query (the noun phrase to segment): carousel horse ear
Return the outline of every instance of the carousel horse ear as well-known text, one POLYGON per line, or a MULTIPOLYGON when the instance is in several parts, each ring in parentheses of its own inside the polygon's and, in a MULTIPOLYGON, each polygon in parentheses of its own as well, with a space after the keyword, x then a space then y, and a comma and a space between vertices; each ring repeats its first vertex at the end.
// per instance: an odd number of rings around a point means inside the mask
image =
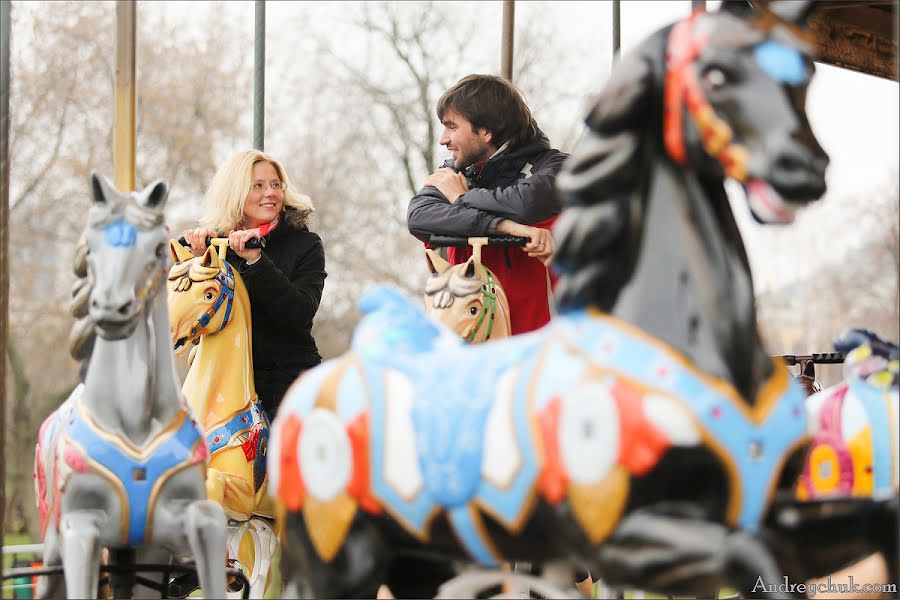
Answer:
POLYGON ((193 254, 176 240, 170 240, 170 254, 175 264, 179 264, 193 258, 193 254))
POLYGON ((145 188, 138 196, 138 203, 146 208, 161 212, 166 202, 168 193, 167 184, 161 179, 157 179, 145 188))
POLYGON ((434 275, 441 275, 451 266, 449 262, 445 260, 435 251, 430 249, 425 249, 426 259, 430 272, 434 275))
POLYGON ((788 22, 801 26, 806 26, 809 18, 818 7, 820 3, 809 0, 773 0, 767 4, 766 8, 782 20, 788 22))
POLYGON ((465 278, 472 278, 476 277, 476 267, 477 261, 473 255, 466 263, 462 273, 465 278))
POLYGON ((202 257, 200 262, 201 266, 217 269, 221 268, 218 254, 218 250, 215 246, 211 246, 207 247, 206 251, 202 257))
POLYGON ((93 198, 94 203, 107 204, 110 199, 117 196, 117 192, 112 184, 105 176, 95 171, 92 171, 91 175, 93 198))

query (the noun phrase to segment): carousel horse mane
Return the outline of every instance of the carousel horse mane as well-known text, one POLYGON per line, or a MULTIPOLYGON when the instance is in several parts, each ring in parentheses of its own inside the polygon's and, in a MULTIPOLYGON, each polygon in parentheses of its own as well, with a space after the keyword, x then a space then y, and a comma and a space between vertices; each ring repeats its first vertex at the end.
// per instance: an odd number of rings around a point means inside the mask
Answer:
POLYGON ((468 342, 480 342, 508 337, 510 333, 509 306, 505 292, 493 273, 474 255, 465 263, 451 265, 429 248, 426 252, 426 260, 432 275, 425 283, 425 308, 427 313, 455 331, 468 342))
MULTIPOLYGON (((783 89, 784 84, 805 86, 813 69, 802 35, 784 18, 769 12, 743 19, 728 2, 719 13, 702 13, 659 31, 619 61, 602 96, 586 118, 588 131, 577 152, 564 166, 557 181, 565 206, 553 232, 559 246, 553 262, 561 276, 556 291, 561 312, 592 307, 632 323, 667 343, 706 373, 729 380, 752 406, 760 383, 770 376, 773 367, 757 331, 753 289, 748 259, 722 180, 727 176, 744 184, 751 213, 759 222, 790 222, 794 209, 823 195, 826 156, 813 137, 801 105, 783 89), (775 59, 790 62, 796 71, 786 74, 771 64, 775 59), (773 131, 761 143, 754 131, 773 131), (738 52, 755 44, 767 51, 738 52), (778 30, 778 37, 766 41, 771 30, 778 30)), ((795 14, 797 8, 772 5, 773 9, 795 14)))

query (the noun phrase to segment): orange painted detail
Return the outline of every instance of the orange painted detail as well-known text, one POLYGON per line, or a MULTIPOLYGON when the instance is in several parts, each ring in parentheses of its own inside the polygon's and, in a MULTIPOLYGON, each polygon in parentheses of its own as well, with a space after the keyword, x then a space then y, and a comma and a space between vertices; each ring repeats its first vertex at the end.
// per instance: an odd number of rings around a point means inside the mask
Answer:
POLYGON ((368 414, 363 412, 347 425, 347 433, 351 443, 353 458, 353 468, 351 478, 347 486, 347 492, 359 505, 365 511, 374 515, 379 515, 382 511, 382 507, 370 493, 369 426, 368 414))
POLYGON ((620 419, 620 441, 618 462, 634 475, 640 476, 645 474, 654 467, 671 444, 668 438, 646 419, 643 409, 643 399, 641 393, 618 379, 610 392, 616 402, 620 419))
POLYGON ((297 443, 302 427, 302 423, 298 416, 292 414, 287 417, 281 426, 281 439, 279 451, 280 461, 280 474, 277 495, 289 511, 299 511, 303 505, 306 491, 300 472, 298 458, 296 453, 297 443))
POLYGON ((559 445, 558 435, 561 401, 560 396, 553 396, 537 419, 543 444, 544 461, 537 482, 538 489, 549 504, 556 505, 565 497, 568 486, 568 475, 563 465, 559 445))

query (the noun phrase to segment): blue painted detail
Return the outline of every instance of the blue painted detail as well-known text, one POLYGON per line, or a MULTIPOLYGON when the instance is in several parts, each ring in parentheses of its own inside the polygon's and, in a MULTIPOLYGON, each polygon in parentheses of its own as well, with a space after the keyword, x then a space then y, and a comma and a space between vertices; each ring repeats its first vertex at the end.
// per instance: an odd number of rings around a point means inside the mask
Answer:
POLYGON ((391 509, 394 516, 408 528, 418 535, 424 535, 426 522, 429 515, 436 506, 436 502, 426 488, 409 501, 405 500, 385 481, 383 471, 384 459, 386 400, 384 393, 384 379, 382 370, 367 362, 365 366, 365 378, 372 393, 372 402, 369 410, 371 434, 370 439, 370 468, 371 486, 374 496, 391 509))
POLYGON ((210 456, 230 445, 231 441, 235 436, 252 428, 255 424, 260 423, 265 425, 268 430, 268 419, 260 403, 252 403, 247 410, 237 413, 227 422, 217 427, 206 434, 206 441, 209 447, 210 456))
POLYGON ((674 358, 673 354, 613 326, 611 322, 594 319, 585 313, 569 315, 565 320, 568 326, 580 326, 579 340, 605 339, 617 349, 603 365, 677 397, 690 409, 716 443, 726 450, 735 465, 740 485, 740 510, 737 524, 751 532, 756 531, 766 508, 766 494, 773 479, 778 476, 777 468, 787 451, 803 438, 806 431, 804 393, 793 381, 777 401, 764 421, 758 425, 749 420, 741 409, 728 397, 716 390, 674 358))
POLYGON ((804 82, 807 76, 807 71, 802 54, 796 49, 782 43, 773 40, 769 40, 755 47, 754 53, 757 62, 766 74, 777 81, 794 85, 798 85, 804 82))
POLYGON ((120 247, 127 248, 133 246, 136 240, 137 231, 135 226, 124 219, 120 219, 112 222, 107 225, 104 230, 104 237, 106 244, 115 247, 120 247))
POLYGON ((469 508, 463 506, 452 509, 448 514, 448 520, 454 528, 456 534, 472 557, 480 564, 487 567, 493 567, 499 565, 480 535, 469 508))
POLYGON ((125 489, 129 504, 128 544, 134 549, 145 544, 145 529, 148 519, 154 508, 150 503, 150 496, 157 481, 171 471, 193 460, 195 447, 198 442, 202 443, 202 435, 188 413, 184 415, 183 422, 177 431, 168 434, 152 455, 144 459, 137 458, 124 446, 105 438, 84 419, 78 410, 72 410, 66 426, 67 436, 82 448, 90 459, 106 468, 117 477, 125 489))
POLYGON ((337 401, 336 404, 337 413, 340 421, 346 424, 350 422, 362 412, 366 409, 366 404, 367 392, 359 370, 356 365, 352 365, 347 368, 344 376, 340 382, 336 394, 337 401))
POLYGON ((201 327, 206 327, 208 324, 210 320, 210 314, 206 313, 205 313, 198 319, 198 323, 199 323, 201 327))
MULTIPOLYGON (((520 453, 521 465, 511 483, 504 489, 497 488, 486 480, 482 481, 477 498, 507 525, 511 527, 520 517, 537 479, 540 469, 540 459, 536 451, 537 445, 532 433, 529 406, 529 386, 539 358, 538 353, 532 352, 529 359, 525 360, 516 383, 512 408, 517 447, 520 453)), ((578 380, 565 376, 566 381, 573 382, 578 380)), ((553 366, 547 365, 552 372, 553 366)), ((566 371, 559 371, 562 376, 566 371)))
POLYGON ((873 490, 875 494, 892 492, 893 488, 891 472, 892 464, 891 451, 892 447, 891 430, 890 424, 892 419, 888 409, 889 394, 897 394, 897 389, 889 391, 877 388, 858 378, 853 378, 848 381, 851 392, 859 399, 865 410, 871 429, 871 434, 873 473, 873 490))

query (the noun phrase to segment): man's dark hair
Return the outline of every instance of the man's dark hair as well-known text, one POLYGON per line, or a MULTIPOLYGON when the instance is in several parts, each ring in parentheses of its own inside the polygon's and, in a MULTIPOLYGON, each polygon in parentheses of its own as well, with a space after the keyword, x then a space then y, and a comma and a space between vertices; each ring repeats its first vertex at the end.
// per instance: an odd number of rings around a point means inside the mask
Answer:
POLYGON ((541 133, 519 89, 507 80, 497 76, 472 74, 465 77, 444 93, 438 101, 436 109, 438 118, 442 121, 447 110, 453 110, 471 122, 473 129, 483 128, 491 132, 493 145, 499 148, 504 142, 511 141, 512 145, 538 137, 541 133))

